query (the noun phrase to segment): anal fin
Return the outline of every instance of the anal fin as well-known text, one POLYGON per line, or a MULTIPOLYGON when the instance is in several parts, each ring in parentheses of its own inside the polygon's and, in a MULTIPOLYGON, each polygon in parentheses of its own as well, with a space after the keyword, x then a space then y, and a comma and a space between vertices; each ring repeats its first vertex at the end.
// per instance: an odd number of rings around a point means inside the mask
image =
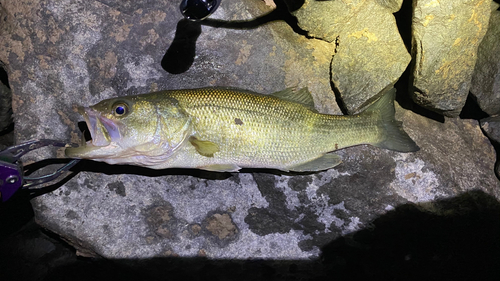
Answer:
POLYGON ((318 171, 326 170, 334 167, 338 165, 342 162, 341 158, 337 155, 332 153, 329 153, 308 162, 307 162, 287 168, 291 171, 299 172, 318 171))
POLYGON ((206 171, 223 172, 236 172, 240 170, 242 168, 234 164, 213 164, 207 166, 199 167, 199 169, 208 170, 206 171))

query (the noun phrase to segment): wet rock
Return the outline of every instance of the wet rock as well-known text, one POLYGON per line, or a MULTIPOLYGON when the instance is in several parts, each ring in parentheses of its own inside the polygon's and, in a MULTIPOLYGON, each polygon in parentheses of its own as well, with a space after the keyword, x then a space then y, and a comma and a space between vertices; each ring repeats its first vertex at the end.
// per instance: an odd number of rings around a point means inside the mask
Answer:
POLYGON ((487 31, 478 49, 477 60, 474 72, 472 79, 470 92, 476 99, 478 104, 482 110, 490 115, 500 115, 500 58, 498 55, 500 52, 500 11, 497 10, 500 4, 493 2, 491 14, 487 31))
POLYGON ((410 57, 399 34, 395 19, 392 13, 401 6, 402 1, 357 1, 353 3, 348 3, 344 1, 307 1, 298 9, 292 13, 297 17, 299 26, 308 32, 310 36, 322 39, 336 44, 335 51, 331 53, 332 57, 331 64, 331 80, 346 112, 350 114, 357 113, 366 105, 378 98, 377 94, 387 85, 396 81, 401 75, 410 61, 410 57))
MULTIPOLYGON (((55 190, 32 200, 36 221, 45 228, 61 236, 75 247, 80 255, 125 259, 180 256, 185 257, 203 256, 207 259, 242 259, 255 258, 296 260, 319 256, 321 247, 336 238, 369 226, 373 219, 402 204, 451 197, 466 191, 478 189, 499 199, 499 184, 492 171, 495 156, 491 144, 482 134, 476 121, 450 119, 440 123, 398 107, 398 118, 405 123, 405 129, 422 149, 417 153, 403 154, 367 146, 352 147, 339 152, 343 162, 338 168, 312 174, 281 174, 274 171, 247 171, 237 174, 175 169, 157 171, 131 166, 114 166, 83 160, 77 175, 55 190)), ((254 18, 271 11, 264 1, 223 1, 211 20, 198 27, 178 23, 183 18, 172 1, 156 1, 151 5, 119 1, 80 2, 43 0, 25 2, 21 6, 12 1, 2 1, 11 29, 1 37, 0 59, 8 65, 16 123, 15 135, 17 142, 35 138, 51 138, 79 142, 80 133, 76 122, 81 118, 73 109, 72 104, 92 104, 105 98, 147 92, 154 90, 211 86, 231 86, 269 93, 293 86, 310 88, 319 111, 327 113, 340 113, 330 86, 330 67, 336 44, 317 39, 309 39, 294 32, 294 27, 282 21, 259 25, 262 20, 242 22, 233 21, 254 18), (195 49, 173 60, 168 48, 184 42, 195 49), (188 67, 180 74, 164 66, 173 63, 185 63, 188 67)), ((27 155, 26 161, 37 161, 58 155, 54 150, 41 150, 27 155)), ((369 40, 363 34, 348 40, 369 40)))
POLYGON ((472 1, 458 1, 450 0, 444 1, 425 0, 413 2, 414 14, 412 28, 412 52, 413 58, 412 81, 410 87, 410 91, 415 102, 424 107, 449 117, 457 117, 465 103, 471 84, 472 75, 477 57, 477 49, 486 32, 491 11, 490 7, 491 1, 476 0, 472 1))

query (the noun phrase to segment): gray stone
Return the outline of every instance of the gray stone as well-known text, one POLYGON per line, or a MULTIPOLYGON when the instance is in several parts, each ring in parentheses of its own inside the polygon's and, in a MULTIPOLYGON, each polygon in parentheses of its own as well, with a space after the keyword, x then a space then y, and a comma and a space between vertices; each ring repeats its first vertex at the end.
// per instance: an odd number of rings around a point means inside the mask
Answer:
POLYGON ((490 117, 480 120, 480 123, 481 127, 485 133, 492 142, 495 146, 496 144, 497 152, 497 161, 495 165, 495 172, 498 178, 500 179, 500 155, 498 155, 499 152, 500 154, 500 116, 496 116, 494 117, 490 117))
POLYGON ((410 57, 399 34, 395 19, 392 13, 401 6, 402 1, 355 1, 351 3, 344 1, 320 1, 306 0, 302 6, 292 13, 297 17, 299 26, 308 32, 310 36, 322 39, 336 44, 335 51, 331 53, 332 57, 330 70, 332 83, 346 111, 350 114, 357 113, 368 104, 378 98, 377 94, 386 86, 398 80, 410 61, 410 57))
MULTIPOLYGON (((500 184, 492 172, 495 155, 490 143, 481 132, 477 121, 452 119, 439 123, 398 107, 398 118, 404 122, 405 129, 422 149, 417 153, 403 154, 362 145, 339 151, 344 162, 337 168, 313 174, 282 174, 271 171, 250 171, 234 174, 175 169, 158 171, 132 166, 113 166, 83 160, 78 174, 56 190, 32 200, 36 221, 45 228, 60 235, 75 247, 80 255, 114 258, 189 257, 199 256, 209 259, 237 259, 260 258, 291 260, 318 257, 321 247, 336 238, 369 226, 374 218, 408 202, 422 203, 478 189, 500 199, 500 184)), ((330 61, 336 44, 297 35, 285 22, 274 22, 249 30, 209 27, 222 24, 212 19, 197 32, 196 26, 182 26, 177 6, 170 1, 157 1, 151 6, 133 2, 111 1, 87 2, 46 0, 25 2, 19 6, 16 1, 2 1, 11 29, 1 36, 0 59, 7 64, 13 93, 13 108, 15 115, 15 136, 17 142, 38 138, 50 138, 78 142, 81 134, 75 122, 81 118, 72 108, 73 104, 92 104, 104 98, 167 89, 209 86, 231 86, 269 93, 293 86, 309 86, 320 112, 339 113, 330 86, 330 61), (193 57, 177 56, 176 63, 187 63, 187 70, 181 74, 167 73, 161 66, 168 47, 184 41, 192 47, 196 42, 193 57)), ((239 20, 250 19, 270 11, 263 1, 223 1, 213 18, 239 20)), ((27 155, 25 163, 61 155, 47 148, 27 155)), ((163 63, 169 68, 170 59, 163 63)))
POLYGON ((500 116, 495 116, 497 117, 491 117, 485 118, 480 120, 481 127, 484 131, 487 136, 493 141, 499 144, 500 144, 500 116))
POLYGON ((478 49, 477 60, 471 84, 470 92, 476 99, 478 104, 482 110, 490 115, 500 115, 500 58, 498 54, 500 54, 500 11, 497 10, 500 5, 493 2, 491 14, 487 31, 478 49))
POLYGON ((470 88, 472 76, 477 57, 477 49, 487 29, 490 15, 490 7, 491 1, 476 0, 468 1, 447 0, 443 1, 429 0, 415 0, 413 4, 414 14, 412 28, 412 45, 413 65, 410 91, 415 102, 424 107, 449 117, 457 117, 465 103, 470 88))
POLYGON ((404 128, 423 150, 416 154, 403 154, 407 161, 416 157, 411 166, 405 163, 401 167, 409 168, 413 165, 419 166, 424 165, 420 174, 411 172, 404 174, 400 174, 399 180, 405 179, 404 182, 426 187, 420 190, 407 186, 401 190, 415 199, 420 200, 432 199, 427 196, 436 198, 442 196, 446 197, 450 194, 455 192, 462 193, 466 191, 479 189, 500 199, 500 184, 494 173, 494 166, 496 159, 495 149, 482 132, 478 121, 471 119, 446 118, 444 123, 425 118, 410 111, 405 111, 400 118, 404 123, 404 128), (432 172, 436 175, 435 182, 432 172), (437 185, 440 188, 432 188, 437 185), (420 157, 421 163, 417 158, 420 157))

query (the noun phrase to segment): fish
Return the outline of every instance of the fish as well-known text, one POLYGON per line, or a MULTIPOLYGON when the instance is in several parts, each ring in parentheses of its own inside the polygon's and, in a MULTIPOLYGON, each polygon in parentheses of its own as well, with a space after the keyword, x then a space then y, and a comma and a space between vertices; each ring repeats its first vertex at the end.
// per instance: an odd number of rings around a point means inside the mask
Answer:
POLYGON ((414 152, 420 149, 402 128, 402 122, 396 121, 394 103, 396 91, 393 87, 387 87, 380 94, 380 98, 357 115, 332 115, 320 113, 316 110, 313 98, 307 88, 298 90, 291 88, 272 94, 267 95, 239 89, 210 87, 193 89, 168 90, 144 94, 107 99, 89 107, 78 107, 78 111, 84 118, 92 138, 78 147, 67 147, 65 151, 66 157, 101 161, 110 164, 125 164, 142 166, 154 169, 179 168, 191 168, 221 172, 236 172, 243 168, 264 168, 292 172, 315 172, 330 169, 340 164, 342 160, 334 151, 352 146, 364 144, 400 152, 414 152))

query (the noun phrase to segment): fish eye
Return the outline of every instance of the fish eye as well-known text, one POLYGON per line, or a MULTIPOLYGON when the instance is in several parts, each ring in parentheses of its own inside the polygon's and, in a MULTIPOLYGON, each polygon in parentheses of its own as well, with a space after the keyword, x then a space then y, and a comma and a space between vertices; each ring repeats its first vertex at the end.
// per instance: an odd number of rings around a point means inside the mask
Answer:
POLYGON ((126 104, 122 103, 118 103, 113 106, 113 114, 116 116, 120 117, 126 115, 128 112, 128 106, 126 104))

